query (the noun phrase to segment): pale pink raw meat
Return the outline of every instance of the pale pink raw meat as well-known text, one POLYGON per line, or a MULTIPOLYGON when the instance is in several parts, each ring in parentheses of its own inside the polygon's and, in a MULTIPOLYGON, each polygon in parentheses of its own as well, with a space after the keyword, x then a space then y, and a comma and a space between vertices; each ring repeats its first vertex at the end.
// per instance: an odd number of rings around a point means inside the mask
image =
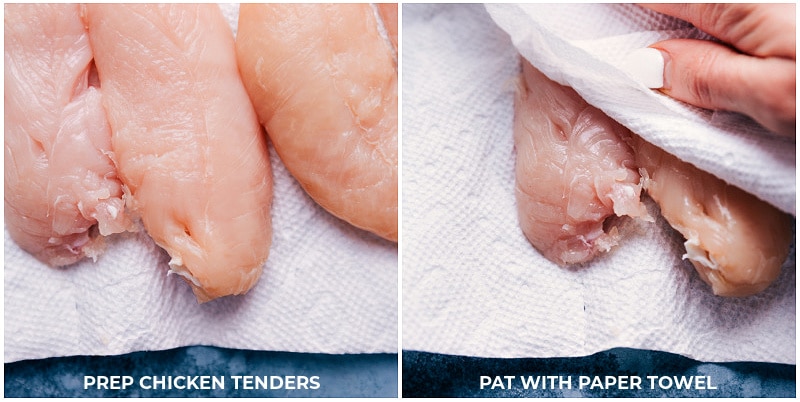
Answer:
POLYGON ((706 172, 702 171, 632 134, 628 140, 635 150, 637 162, 643 172, 644 186, 648 194, 659 204, 662 216, 686 238, 686 258, 692 262, 701 278, 711 286, 714 293, 723 296, 748 296, 762 291, 776 279, 788 254, 792 239, 792 218, 776 208, 748 193, 706 172))
POLYGON ((614 216, 644 217, 648 215, 640 200, 641 186, 632 151, 620 136, 626 129, 597 109, 585 102, 574 90, 553 82, 523 59, 523 73, 515 104, 514 133, 516 152, 516 194, 518 214, 522 230, 532 245, 550 260, 562 265, 576 264, 588 261, 600 252, 607 251, 618 242, 619 233, 614 216))
POLYGON ((5 142, 4 167, 5 221, 11 237, 24 249, 43 262, 53 266, 69 265, 87 256, 95 258, 103 249, 103 236, 131 229, 131 223, 124 210, 123 191, 110 155, 110 133, 98 89, 90 83, 92 56, 87 32, 80 17, 80 7, 74 4, 6 4, 5 9, 5 24, 4 35, 5 55, 4 96, 5 142))
POLYGON ((237 54, 243 79, 260 119, 286 167, 310 196, 323 207, 338 217, 387 239, 397 241, 398 152, 397 137, 397 70, 390 43, 380 35, 375 13, 368 4, 241 4, 237 37, 237 54))
POLYGON ((398 3, 378 3, 376 6, 383 22, 383 25, 390 40, 396 51, 398 44, 398 3))
POLYGON ((268 256, 271 240, 271 218, 272 180, 265 137, 238 74, 232 33, 216 4, 174 4, 168 5, 137 4, 87 4, 85 14, 112 133, 112 144, 121 177, 131 195, 129 206, 141 219, 149 235, 169 253, 171 272, 181 275, 192 287, 198 300, 205 301, 226 295, 246 293, 257 281, 268 256))

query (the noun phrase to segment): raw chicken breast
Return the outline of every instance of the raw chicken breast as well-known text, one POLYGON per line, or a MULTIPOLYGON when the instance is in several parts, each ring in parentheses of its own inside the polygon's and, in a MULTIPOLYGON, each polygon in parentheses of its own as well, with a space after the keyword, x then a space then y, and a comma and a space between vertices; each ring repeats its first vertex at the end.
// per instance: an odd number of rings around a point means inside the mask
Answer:
POLYGON ((783 263, 787 257, 792 239, 792 218, 776 208, 748 193, 688 164, 635 136, 631 136, 629 140, 636 153, 636 159, 643 173, 645 190, 660 205, 661 213, 668 222, 686 238, 686 258, 690 260, 704 281, 711 285, 714 293, 723 296, 748 296, 762 291, 778 277, 783 263))
POLYGON ((120 175, 130 194, 129 207, 140 216, 149 235, 169 253, 171 272, 183 276, 192 287, 198 300, 202 302, 226 295, 245 293, 255 284, 267 259, 271 240, 270 208, 272 193, 272 180, 265 137, 238 74, 232 33, 217 5, 90 4, 86 6, 86 17, 112 133, 112 143, 120 175))
POLYGON ((237 54, 243 79, 260 119, 284 164, 305 190, 317 203, 338 217, 387 239, 397 241, 398 150, 397 145, 397 71, 390 44, 379 33, 375 14, 369 4, 241 4, 237 40, 237 54))
POLYGON ((588 104, 572 89, 553 82, 523 59, 522 87, 518 90, 515 107, 514 136, 516 151, 516 194, 518 214, 522 230, 532 245, 551 261, 564 265, 586 262, 617 244, 619 233, 614 216, 646 217, 648 212, 640 201, 641 186, 632 151, 620 136, 626 129, 597 109, 588 104))
POLYGON ((383 25, 395 51, 398 45, 398 3, 378 3, 376 6, 383 22, 383 25))
POLYGON ((124 210, 123 191, 110 155, 110 132, 97 88, 90 83, 92 56, 87 32, 81 20, 79 6, 72 4, 6 4, 5 9, 5 84, 4 88, 5 150, 4 161, 5 221, 11 237, 24 249, 41 261, 52 266, 68 265, 88 256, 94 258, 103 250, 103 236, 131 229, 131 223, 124 210))

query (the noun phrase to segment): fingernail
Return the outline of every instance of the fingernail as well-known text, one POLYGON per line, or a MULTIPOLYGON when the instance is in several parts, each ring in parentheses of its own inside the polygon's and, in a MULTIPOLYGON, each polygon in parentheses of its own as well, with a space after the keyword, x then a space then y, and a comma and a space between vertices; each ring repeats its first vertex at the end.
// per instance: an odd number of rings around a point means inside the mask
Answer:
POLYGON ((623 62, 622 67, 628 74, 636 80, 649 88, 654 89, 664 88, 664 79, 665 57, 662 52, 654 48, 642 48, 629 53, 623 62))

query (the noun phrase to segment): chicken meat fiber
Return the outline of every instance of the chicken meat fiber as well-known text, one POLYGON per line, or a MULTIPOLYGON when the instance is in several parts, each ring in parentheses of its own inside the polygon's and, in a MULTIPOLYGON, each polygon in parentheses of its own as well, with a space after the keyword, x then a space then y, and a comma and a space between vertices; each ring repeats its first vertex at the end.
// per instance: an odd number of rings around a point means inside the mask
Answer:
POLYGON ((130 195, 128 202, 131 211, 140 217, 147 232, 170 256, 170 271, 181 276, 191 285, 198 300, 202 302, 223 296, 246 293, 257 281, 268 256, 272 236, 270 211, 272 196, 272 179, 265 137, 238 73, 232 31, 216 4, 87 4, 84 10, 112 134, 112 146, 120 176, 130 195))
POLYGON ((589 261, 599 253, 609 251, 620 239, 617 216, 648 217, 646 209, 640 201, 641 186, 633 152, 620 136, 628 130, 600 111, 588 104, 572 89, 554 82, 523 60, 523 72, 515 103, 514 138, 516 153, 516 193, 518 215, 523 232, 532 245, 548 259, 561 265, 577 264, 589 261))
POLYGON ((777 279, 791 247, 793 219, 773 206, 734 186, 675 157, 635 135, 626 138, 634 149, 644 180, 644 187, 647 193, 660 207, 661 214, 669 224, 684 236, 686 252, 684 257, 692 263, 703 280, 711 286, 714 293, 721 296, 739 297, 752 295, 762 291, 777 279))
POLYGON ((6 4, 5 9, 4 50, 5 55, 4 108, 5 130, 4 179, 5 223, 10 234, 20 247, 48 265, 61 266, 72 264, 86 257, 96 258, 103 250, 104 236, 132 229, 131 221, 125 211, 122 186, 112 160, 111 135, 92 66, 93 56, 87 31, 81 19, 79 6, 74 4, 6 4))
POLYGON ((369 4, 241 4, 236 46, 242 77, 259 117, 283 163, 304 189, 316 202, 331 213, 357 227, 367 230, 392 241, 398 239, 398 174, 397 71, 391 41, 379 34, 377 14, 369 4))

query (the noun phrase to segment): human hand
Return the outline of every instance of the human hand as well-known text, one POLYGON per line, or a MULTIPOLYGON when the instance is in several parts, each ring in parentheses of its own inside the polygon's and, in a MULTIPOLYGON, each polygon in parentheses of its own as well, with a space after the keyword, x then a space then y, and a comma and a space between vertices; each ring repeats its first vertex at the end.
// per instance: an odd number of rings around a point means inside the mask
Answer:
POLYGON ((664 59, 662 92, 676 99, 704 108, 741 112, 753 118, 768 129, 782 135, 794 138, 796 134, 796 25, 794 4, 642 4, 645 8, 686 20, 724 43, 692 39, 672 39, 659 42, 649 46, 659 50, 664 59))

